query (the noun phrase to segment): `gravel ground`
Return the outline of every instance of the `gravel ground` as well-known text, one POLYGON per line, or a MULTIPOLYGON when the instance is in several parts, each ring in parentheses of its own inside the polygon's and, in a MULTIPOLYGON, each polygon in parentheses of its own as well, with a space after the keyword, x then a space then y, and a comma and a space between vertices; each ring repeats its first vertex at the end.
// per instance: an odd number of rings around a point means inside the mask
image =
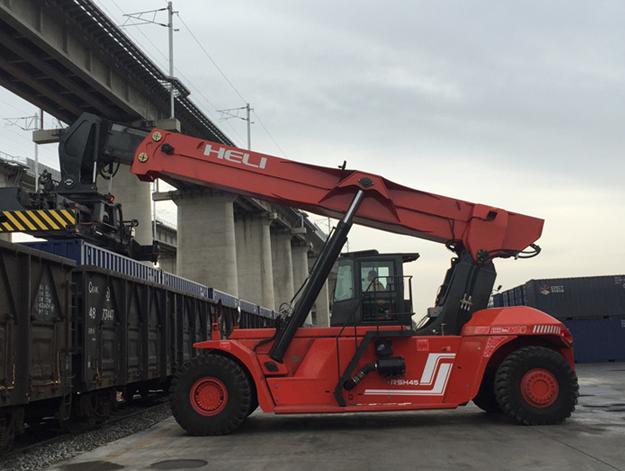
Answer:
POLYGON ((171 415, 169 405, 165 403, 146 409, 143 414, 127 417, 96 430, 67 436, 51 443, 31 448, 22 454, 11 455, 7 458, 0 458, 0 471, 16 470, 33 471, 48 467, 60 461, 69 459, 77 455, 94 449, 102 445, 149 428, 171 415))

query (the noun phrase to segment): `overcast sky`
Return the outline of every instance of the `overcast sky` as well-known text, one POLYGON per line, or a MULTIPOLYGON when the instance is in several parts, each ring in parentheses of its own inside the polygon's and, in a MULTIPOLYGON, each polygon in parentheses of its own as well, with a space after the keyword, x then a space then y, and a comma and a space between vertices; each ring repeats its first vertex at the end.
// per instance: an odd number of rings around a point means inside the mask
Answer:
MULTIPOLYGON (((257 121, 251 133, 255 150, 332 167, 347 159, 348 167, 368 170, 412 187, 544 218, 543 253, 533 260, 501 260, 497 266, 504 289, 534 278, 625 273, 625 164, 623 158, 625 139, 625 3, 618 1, 526 1, 520 2, 466 1, 242 1, 215 2, 179 0, 173 6, 243 96, 253 105, 278 145, 269 138, 257 121)), ((216 110, 244 105, 179 21, 181 31, 175 33, 176 75, 192 89, 191 97, 238 145, 244 145, 244 122, 239 120, 220 121, 216 110)), ((417 309, 430 305, 451 256, 444 246, 359 227, 350 238, 350 250, 377 247, 385 251, 419 251, 423 257, 412 265, 417 309)), ((166 70, 166 29, 158 26, 127 28, 128 33, 156 63, 166 70)), ((165 6, 165 1, 96 1, 118 23, 123 22, 122 13, 165 6)), ((32 153, 28 135, 14 128, 1 127, 2 151, 23 155, 32 153)), ((4 116, 34 113, 34 108, 2 89, 0 96, 4 116)), ((41 152, 45 161, 55 160, 55 149, 48 147, 41 152)), ((175 219, 171 210, 163 209, 168 219, 175 219)))

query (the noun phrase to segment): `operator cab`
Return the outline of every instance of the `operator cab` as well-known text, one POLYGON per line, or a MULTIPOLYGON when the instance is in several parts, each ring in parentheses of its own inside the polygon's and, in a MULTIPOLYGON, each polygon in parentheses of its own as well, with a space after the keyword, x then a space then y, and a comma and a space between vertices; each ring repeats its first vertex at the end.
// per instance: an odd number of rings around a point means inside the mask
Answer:
POLYGON ((411 318, 413 314, 411 276, 403 275, 403 264, 417 260, 419 253, 403 253, 381 254, 376 250, 343 253, 339 259, 330 326, 377 325, 411 325, 411 318))

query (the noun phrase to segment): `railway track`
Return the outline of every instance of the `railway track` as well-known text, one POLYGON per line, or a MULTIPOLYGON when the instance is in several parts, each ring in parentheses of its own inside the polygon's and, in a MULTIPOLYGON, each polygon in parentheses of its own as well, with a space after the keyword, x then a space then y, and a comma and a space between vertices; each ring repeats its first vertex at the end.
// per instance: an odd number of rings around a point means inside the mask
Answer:
POLYGON ((123 403, 114 410, 110 417, 97 428, 78 425, 73 429, 60 428, 58 423, 46 425, 36 430, 29 430, 16 441, 14 449, 0 457, 0 470, 18 469, 31 470, 41 469, 61 460, 139 431, 145 429, 169 415, 167 400, 167 394, 163 393, 146 399, 141 399, 127 403, 123 403), (133 419, 147 419, 139 421, 133 419))

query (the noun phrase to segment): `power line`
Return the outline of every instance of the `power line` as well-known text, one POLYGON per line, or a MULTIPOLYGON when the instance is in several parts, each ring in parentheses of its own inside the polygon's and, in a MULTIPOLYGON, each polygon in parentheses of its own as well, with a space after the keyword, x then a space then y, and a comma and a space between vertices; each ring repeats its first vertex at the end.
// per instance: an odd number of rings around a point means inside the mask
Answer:
POLYGON ((250 103, 246 103, 246 106, 234 108, 218 110, 217 111, 222 114, 224 120, 233 119, 240 119, 246 122, 247 140, 247 149, 251 151, 251 126, 254 122, 251 119, 250 112, 254 111, 254 109, 250 107, 250 103), (239 111, 245 111, 245 116, 240 116, 239 111))
POLYGON ((273 136, 263 122, 261 118, 256 111, 252 110, 257 119, 259 123, 263 129, 281 153, 282 157, 286 155, 286 153, 282 148, 277 142, 273 136))
MULTIPOLYGON (((184 27, 220 74, 227 83, 243 102, 247 104, 249 103, 225 73, 219 66, 206 49, 181 16, 182 15, 178 14, 179 19, 184 27)), ((270 132, 263 122, 259 114, 255 111, 253 111, 261 126, 270 139, 284 156, 285 152, 270 132)))
POLYGON ((173 6, 172 1, 168 1, 166 8, 147 10, 123 14, 126 19, 120 26, 121 28, 133 26, 150 25, 157 25, 166 27, 168 31, 169 54, 168 59, 168 67, 170 99, 170 119, 175 119, 175 108, 176 82, 174 76, 174 50, 173 35, 174 31, 179 31, 174 27, 173 18, 178 12, 173 10, 173 6), (167 11, 167 16, 168 20, 166 24, 156 20, 158 16, 162 11, 167 11))
POLYGON ((232 82, 226 75, 223 71, 208 52, 203 45, 189 27, 181 16, 182 15, 178 14, 179 19, 187 31, 192 37, 210 61, 218 71, 224 79, 244 103, 248 102, 242 95, 232 82))
MULTIPOLYGON (((242 94, 217 63, 210 54, 199 39, 193 32, 178 11, 177 15, 182 25, 205 55, 217 70, 224 80, 241 100, 245 103, 249 103, 242 94)), ((257 111, 251 109, 262 128, 272 142, 283 156, 287 153, 282 148, 264 123, 257 111)), ((219 112, 217 106, 213 104, 189 78, 176 67, 176 72, 187 81, 196 92, 215 110, 219 112)), ((166 61, 167 59, 164 54, 160 49, 144 32, 138 29, 141 34, 166 61)), ((240 140, 243 140, 239 132, 227 121, 224 121, 240 140)), ((106 7, 101 0, 96 0, 99 5, 111 16, 110 12, 106 7)), ((111 0, 117 9, 124 15, 124 11, 115 0, 111 0)), ((128 36, 131 33, 127 32, 128 36)))
MULTIPOLYGON (((6 123, 10 126, 15 126, 19 128, 23 131, 31 131, 43 129, 44 121, 44 110, 40 108, 40 112, 30 116, 23 116, 12 118, 3 118, 6 123)), ((35 141, 34 148, 34 162, 35 184, 35 192, 38 192, 39 188, 39 145, 35 141)))
MULTIPOLYGON (((192 80, 187 76, 179 68, 174 66, 176 74, 183 78, 194 92, 207 103, 209 108, 217 111, 217 106, 202 92, 200 88, 196 86, 192 80)), ((153 50, 159 53, 163 60, 168 61, 168 59, 163 51, 139 28, 137 30, 148 42, 152 46, 153 50)), ((229 130, 235 134, 239 141, 243 140, 239 131, 227 121, 226 123, 229 129, 229 130)), ((124 15, 124 11, 115 0, 111 0, 112 2, 119 11, 124 15)), ((102 2, 98 1, 97 3, 112 17, 110 12, 102 2)), ((133 36, 127 29, 125 33, 129 36, 133 36)), ((133 40, 140 44, 140 43, 135 36, 133 40)), ((159 67, 163 68, 162 63, 159 63, 159 67)), ((145 50, 149 50, 148 48, 144 48, 145 50)))

